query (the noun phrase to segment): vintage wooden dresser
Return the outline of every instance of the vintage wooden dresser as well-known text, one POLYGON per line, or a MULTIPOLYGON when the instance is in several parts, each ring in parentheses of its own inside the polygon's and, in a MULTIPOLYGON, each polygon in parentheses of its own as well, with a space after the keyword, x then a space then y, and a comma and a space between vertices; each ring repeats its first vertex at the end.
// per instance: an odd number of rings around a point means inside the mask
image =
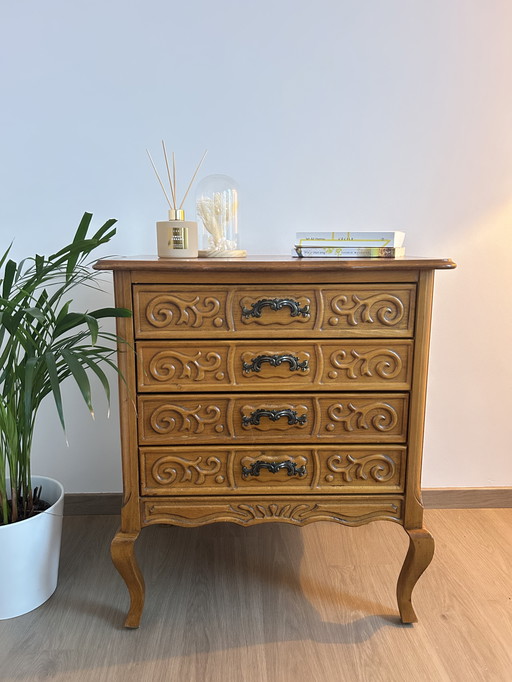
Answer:
POLYGON ((120 529, 112 541, 112 560, 128 586, 131 602, 125 625, 133 628, 139 625, 144 603, 144 582, 134 554, 134 544, 142 527, 154 524, 194 526, 224 521, 245 525, 274 522, 302 525, 321 520, 356 526, 375 520, 390 520, 405 527, 411 542, 397 585, 398 606, 403 623, 417 621, 411 602, 412 590, 433 556, 434 540, 424 527, 420 485, 425 399, 434 270, 456 267, 450 259, 349 260, 260 257, 243 259, 160 260, 156 258, 101 260, 95 268, 113 270, 116 304, 133 310, 133 318, 118 319, 118 334, 128 342, 119 344, 121 432, 124 492, 120 529))

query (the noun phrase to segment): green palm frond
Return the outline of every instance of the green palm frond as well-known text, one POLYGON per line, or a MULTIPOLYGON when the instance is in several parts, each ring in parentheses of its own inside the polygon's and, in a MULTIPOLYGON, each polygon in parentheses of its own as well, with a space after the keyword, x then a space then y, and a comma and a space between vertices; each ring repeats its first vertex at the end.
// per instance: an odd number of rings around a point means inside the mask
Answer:
POLYGON ((115 234, 115 220, 107 220, 92 236, 88 237, 93 215, 85 212, 70 244, 49 256, 34 255, 17 263, 9 258, 10 246, 0 258, 0 524, 16 520, 15 497, 30 502, 30 455, 35 420, 40 404, 48 394, 52 394, 60 422, 65 429, 63 398, 60 387, 63 381, 70 378, 75 382, 89 410, 93 416, 92 390, 89 375, 96 376, 110 405, 109 381, 101 365, 118 370, 112 357, 118 340, 116 335, 102 330, 102 320, 131 316, 131 311, 119 308, 105 307, 90 311, 74 311, 70 292, 77 287, 87 286, 99 289, 98 274, 90 269, 87 259, 98 246, 108 243, 115 234), (11 505, 6 487, 7 478, 14 482, 11 505))

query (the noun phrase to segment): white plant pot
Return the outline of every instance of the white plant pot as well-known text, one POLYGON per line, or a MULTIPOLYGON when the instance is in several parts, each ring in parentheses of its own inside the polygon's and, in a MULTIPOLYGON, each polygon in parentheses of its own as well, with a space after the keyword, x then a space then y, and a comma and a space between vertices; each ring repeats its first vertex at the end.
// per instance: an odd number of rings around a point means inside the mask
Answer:
POLYGON ((32 476, 32 487, 42 486, 42 499, 51 505, 49 509, 31 518, 12 524, 0 526, 0 620, 12 618, 30 612, 42 604, 53 594, 57 585, 60 551, 64 498, 64 489, 58 481, 46 477, 32 476))

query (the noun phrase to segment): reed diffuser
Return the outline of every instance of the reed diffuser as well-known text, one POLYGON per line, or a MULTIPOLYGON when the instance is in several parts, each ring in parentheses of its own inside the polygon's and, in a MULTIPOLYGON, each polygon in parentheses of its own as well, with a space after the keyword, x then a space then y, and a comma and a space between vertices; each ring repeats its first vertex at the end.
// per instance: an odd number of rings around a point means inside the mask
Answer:
POLYGON ((168 221, 160 221, 156 223, 157 233, 157 253, 160 258, 194 258, 198 256, 198 234, 197 221, 185 221, 185 213, 183 206, 189 192, 206 155, 207 151, 205 151, 192 177, 180 204, 178 205, 175 155, 172 151, 172 175, 165 143, 162 139, 162 146, 171 198, 164 185, 149 151, 146 150, 153 169, 169 206, 168 221))

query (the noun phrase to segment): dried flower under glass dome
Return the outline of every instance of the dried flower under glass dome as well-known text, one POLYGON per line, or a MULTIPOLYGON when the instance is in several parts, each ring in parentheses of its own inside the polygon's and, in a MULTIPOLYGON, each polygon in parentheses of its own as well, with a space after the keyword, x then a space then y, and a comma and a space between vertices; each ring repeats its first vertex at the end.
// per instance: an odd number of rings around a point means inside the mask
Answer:
POLYGON ((239 249, 238 220, 238 188, 236 182, 228 176, 218 174, 208 176, 199 183, 196 195, 196 206, 197 214, 203 225, 203 250, 199 250, 199 255, 205 257, 246 257, 247 251, 239 249))

